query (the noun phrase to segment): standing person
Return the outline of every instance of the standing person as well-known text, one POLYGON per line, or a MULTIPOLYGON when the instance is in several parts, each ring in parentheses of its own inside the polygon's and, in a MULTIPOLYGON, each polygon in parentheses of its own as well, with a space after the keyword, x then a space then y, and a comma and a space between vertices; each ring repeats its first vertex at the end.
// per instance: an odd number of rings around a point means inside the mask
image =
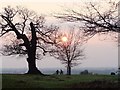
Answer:
POLYGON ((59 74, 59 70, 57 70, 56 72, 57 76, 59 74))
POLYGON ((63 75, 63 71, 61 69, 60 71, 60 75, 63 75))

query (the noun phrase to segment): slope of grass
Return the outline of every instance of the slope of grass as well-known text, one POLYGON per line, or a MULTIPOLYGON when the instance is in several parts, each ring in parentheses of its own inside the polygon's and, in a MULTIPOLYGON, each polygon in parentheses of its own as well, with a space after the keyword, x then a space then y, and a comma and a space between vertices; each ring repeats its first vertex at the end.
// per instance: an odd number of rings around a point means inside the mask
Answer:
POLYGON ((72 76, 64 75, 57 75, 59 76, 55 75, 48 76, 32 75, 20 75, 14 74, 16 75, 9 74, 6 74, 2 75, 2 82, 3 88, 94 88, 98 87, 109 88, 107 87, 111 88, 114 87, 112 88, 117 88, 118 86, 118 78, 117 76, 105 75, 70 75, 72 76))

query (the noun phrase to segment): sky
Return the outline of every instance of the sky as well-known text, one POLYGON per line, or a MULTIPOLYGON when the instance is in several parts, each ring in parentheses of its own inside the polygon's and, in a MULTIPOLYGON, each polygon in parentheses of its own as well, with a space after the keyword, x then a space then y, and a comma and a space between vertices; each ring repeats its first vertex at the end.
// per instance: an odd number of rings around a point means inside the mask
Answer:
MULTIPOLYGON (((91 39, 88 42, 85 46, 85 51, 86 59, 82 61, 81 62, 83 63, 73 68, 90 67, 117 67, 118 65, 118 51, 117 42, 116 42, 113 40, 101 40, 102 35, 101 37, 100 37, 96 35, 91 39)), ((64 8, 65 9, 63 6, 72 8, 73 6, 74 8, 75 3, 79 2, 80 3, 84 1, 82 0, 47 0, 12 0, 0 0, 0 10, 1 12, 2 8, 8 5, 15 7, 16 6, 22 6, 34 11, 41 15, 42 14, 46 15, 49 21, 47 22, 56 23, 56 19, 52 18, 51 17, 51 13, 54 13, 63 12, 64 8)), ((27 57, 20 57, 14 56, 10 57, 0 56, 0 63, 0 68, 26 68, 27 66, 26 60, 25 58, 27 57)), ((52 57, 47 56, 41 60, 37 61, 37 67, 42 68, 53 68, 57 67, 62 68, 66 65, 61 64, 61 62, 60 61, 55 59, 52 57)), ((4 43, 4 40, 2 39, 0 39, 0 43, 4 43)), ((86 1, 91 1, 91 0, 83 0, 86 1)), ((97 0, 93 0, 92 1, 96 1, 97 0)), ((62 28, 65 28, 66 26, 65 27, 62 28)))

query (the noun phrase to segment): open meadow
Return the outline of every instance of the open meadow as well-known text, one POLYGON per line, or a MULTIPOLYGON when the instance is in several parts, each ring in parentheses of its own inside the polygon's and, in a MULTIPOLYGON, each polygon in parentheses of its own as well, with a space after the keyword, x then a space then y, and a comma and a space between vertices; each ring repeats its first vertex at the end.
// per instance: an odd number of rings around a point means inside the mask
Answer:
POLYGON ((2 82, 3 90, 6 88, 44 88, 48 89, 53 88, 118 88, 118 76, 116 75, 112 75, 114 76, 110 75, 70 75, 72 76, 64 75, 48 75, 44 76, 38 75, 28 75, 12 74, 3 74, 2 77, 2 82))

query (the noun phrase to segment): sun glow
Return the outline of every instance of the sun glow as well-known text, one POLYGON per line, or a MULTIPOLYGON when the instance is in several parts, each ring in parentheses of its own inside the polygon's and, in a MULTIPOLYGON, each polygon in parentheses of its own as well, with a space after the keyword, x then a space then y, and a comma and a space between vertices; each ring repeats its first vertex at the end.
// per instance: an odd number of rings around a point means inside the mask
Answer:
POLYGON ((68 40, 67 37, 62 37, 62 41, 65 42, 69 41, 68 40))

